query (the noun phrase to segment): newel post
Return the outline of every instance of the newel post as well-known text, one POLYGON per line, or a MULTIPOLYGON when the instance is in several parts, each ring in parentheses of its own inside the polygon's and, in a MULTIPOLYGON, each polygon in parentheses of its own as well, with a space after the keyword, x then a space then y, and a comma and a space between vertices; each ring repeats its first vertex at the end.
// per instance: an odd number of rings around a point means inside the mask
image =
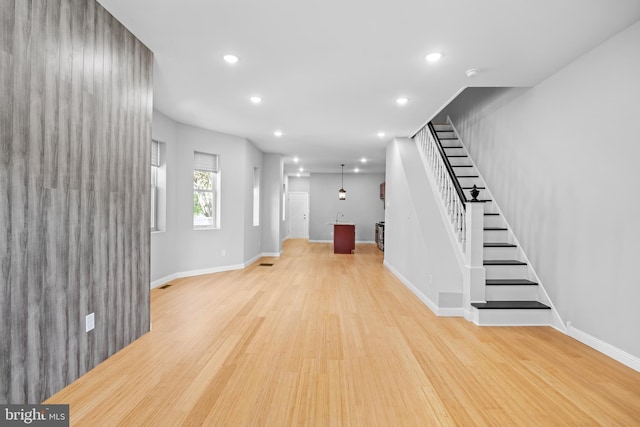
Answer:
POLYGON ((465 219, 466 223, 465 250, 465 263, 466 271, 464 283, 463 296, 465 309, 470 310, 470 302, 485 301, 485 283, 486 275, 483 263, 484 233, 484 203, 479 201, 470 201, 466 203, 466 210, 465 219))

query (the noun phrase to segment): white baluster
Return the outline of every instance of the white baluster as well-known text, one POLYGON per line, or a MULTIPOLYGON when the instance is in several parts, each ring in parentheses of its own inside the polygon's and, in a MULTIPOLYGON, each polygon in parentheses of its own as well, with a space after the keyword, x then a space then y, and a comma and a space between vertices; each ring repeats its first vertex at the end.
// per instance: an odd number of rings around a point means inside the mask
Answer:
POLYGON ((463 205, 458 196, 454 181, 450 175, 445 162, 441 155, 437 141, 429 129, 426 126, 416 134, 415 140, 418 144, 425 165, 430 169, 435 180, 436 184, 450 221, 464 252, 464 244, 466 233, 466 225, 465 210, 463 205))

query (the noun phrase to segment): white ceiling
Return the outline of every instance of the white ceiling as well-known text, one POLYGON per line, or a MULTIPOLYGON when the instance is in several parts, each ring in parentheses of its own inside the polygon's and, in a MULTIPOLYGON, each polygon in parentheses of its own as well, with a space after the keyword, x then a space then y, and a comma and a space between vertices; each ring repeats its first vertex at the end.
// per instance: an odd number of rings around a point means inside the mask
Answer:
POLYGON ((294 172, 301 166, 308 172, 340 172, 340 163, 345 163, 345 174, 358 166, 362 172, 384 172, 385 147, 392 137, 411 136, 465 86, 532 86, 593 47, 640 19, 640 0, 214 0, 98 0, 101 4, 155 53, 154 107, 178 122, 249 138, 261 151, 285 155, 285 171, 294 172), (426 63, 425 56, 436 50, 444 55, 437 64, 426 63), (221 59, 227 52, 237 55, 241 61, 231 66, 221 59), (480 68, 480 73, 470 80, 464 73, 469 68, 480 68), (251 104, 249 97, 257 94, 264 99, 260 105, 251 104), (394 101, 404 95, 410 101, 400 108, 394 101), (272 133, 279 128, 284 136, 277 138, 272 133), (387 133, 383 139, 375 135, 380 131, 387 133), (293 156, 301 158, 298 165, 293 164, 293 156), (362 157, 369 159, 366 164, 359 163, 362 157))

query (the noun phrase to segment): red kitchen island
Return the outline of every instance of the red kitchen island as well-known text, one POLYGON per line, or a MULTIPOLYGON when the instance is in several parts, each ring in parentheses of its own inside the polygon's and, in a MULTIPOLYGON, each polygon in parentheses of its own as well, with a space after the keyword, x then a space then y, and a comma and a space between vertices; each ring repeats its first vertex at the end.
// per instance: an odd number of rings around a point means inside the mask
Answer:
POLYGON ((334 254, 350 254, 354 253, 355 249, 355 224, 347 223, 334 223, 334 254))

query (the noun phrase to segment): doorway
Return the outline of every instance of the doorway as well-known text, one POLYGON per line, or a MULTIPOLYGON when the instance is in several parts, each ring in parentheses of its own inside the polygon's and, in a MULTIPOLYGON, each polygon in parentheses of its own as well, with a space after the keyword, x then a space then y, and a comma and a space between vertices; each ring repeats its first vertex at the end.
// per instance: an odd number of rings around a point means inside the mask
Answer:
POLYGON ((309 194, 306 192, 289 192, 289 238, 308 238, 309 236, 308 228, 309 208, 309 194))

